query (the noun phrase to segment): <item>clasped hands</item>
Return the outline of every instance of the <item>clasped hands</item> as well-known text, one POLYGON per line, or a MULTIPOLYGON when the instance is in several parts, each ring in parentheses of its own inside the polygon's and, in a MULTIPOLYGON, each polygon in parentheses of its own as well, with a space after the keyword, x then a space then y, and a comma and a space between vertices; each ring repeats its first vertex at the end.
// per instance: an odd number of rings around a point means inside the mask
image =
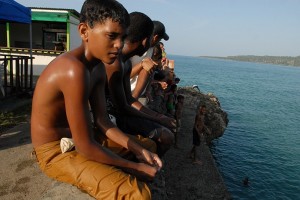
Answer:
POLYGON ((151 74, 155 68, 156 68, 158 64, 152 60, 153 59, 146 57, 148 58, 144 58, 141 63, 142 68, 146 70, 147 72, 151 74))

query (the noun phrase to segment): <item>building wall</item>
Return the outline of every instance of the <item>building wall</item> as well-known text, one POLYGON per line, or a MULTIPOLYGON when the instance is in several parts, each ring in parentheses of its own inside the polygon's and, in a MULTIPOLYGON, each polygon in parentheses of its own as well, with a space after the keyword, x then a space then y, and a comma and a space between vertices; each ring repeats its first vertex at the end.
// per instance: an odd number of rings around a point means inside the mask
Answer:
POLYGON ((37 55, 32 56, 34 57, 33 62, 33 75, 35 76, 39 76, 45 68, 51 61, 57 57, 58 56, 49 56, 37 55))
POLYGON ((79 46, 80 46, 81 42, 81 38, 79 37, 78 28, 79 20, 75 18, 72 16, 70 16, 70 50, 71 50, 79 46))

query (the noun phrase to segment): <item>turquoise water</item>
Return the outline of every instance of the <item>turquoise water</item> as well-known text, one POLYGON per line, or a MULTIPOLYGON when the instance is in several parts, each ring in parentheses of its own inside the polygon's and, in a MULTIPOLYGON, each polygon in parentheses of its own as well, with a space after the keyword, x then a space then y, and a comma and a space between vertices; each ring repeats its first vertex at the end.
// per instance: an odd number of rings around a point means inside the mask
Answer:
POLYGON ((185 86, 198 85, 201 91, 205 93, 212 92, 219 98, 222 108, 229 114, 229 123, 224 136, 214 141, 212 151, 220 172, 224 179, 226 184, 234 199, 300 199, 300 77, 300 67, 292 67, 253 63, 201 58, 178 56, 168 56, 175 61, 175 72, 181 79, 179 86, 185 86), (243 177, 249 177, 249 186, 245 187, 242 183, 243 177))

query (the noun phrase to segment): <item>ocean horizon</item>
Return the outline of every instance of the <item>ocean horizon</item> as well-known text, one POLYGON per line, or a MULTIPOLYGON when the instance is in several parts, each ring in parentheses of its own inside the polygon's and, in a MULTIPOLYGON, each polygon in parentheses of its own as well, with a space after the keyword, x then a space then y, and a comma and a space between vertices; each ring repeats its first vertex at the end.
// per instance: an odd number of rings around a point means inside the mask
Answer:
POLYGON ((218 168, 233 199, 298 199, 298 194, 300 190, 300 125, 299 121, 300 107, 300 68, 287 66, 246 62, 174 55, 168 55, 169 58, 175 60, 175 73, 181 80, 178 86, 188 86, 197 85, 203 93, 212 93, 217 96, 220 101, 222 109, 228 113, 229 123, 224 135, 214 141, 211 149, 218 168), (248 176, 250 185, 245 186, 242 181, 248 176))

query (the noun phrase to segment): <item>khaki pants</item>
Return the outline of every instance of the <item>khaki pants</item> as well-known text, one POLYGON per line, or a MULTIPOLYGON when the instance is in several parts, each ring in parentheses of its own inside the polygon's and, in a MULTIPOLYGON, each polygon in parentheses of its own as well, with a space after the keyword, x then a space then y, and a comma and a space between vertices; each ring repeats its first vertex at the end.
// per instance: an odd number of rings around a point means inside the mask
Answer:
MULTIPOLYGON (((143 199, 151 199, 151 193, 146 183, 139 181, 133 176, 124 172, 116 167, 99 163, 88 159, 81 155, 75 150, 61 154, 60 141, 54 141, 35 148, 36 156, 40 167, 44 173, 50 177, 60 181, 72 184, 85 191, 97 199, 134 199, 138 200, 143 199)), ((134 140, 139 141, 140 145, 150 150, 154 145, 156 149, 155 142, 145 138, 137 138, 134 140)), ((113 145, 112 149, 108 146, 112 151, 125 155, 127 150, 119 146, 117 149, 117 144, 108 140, 102 141, 107 145, 113 145)))

